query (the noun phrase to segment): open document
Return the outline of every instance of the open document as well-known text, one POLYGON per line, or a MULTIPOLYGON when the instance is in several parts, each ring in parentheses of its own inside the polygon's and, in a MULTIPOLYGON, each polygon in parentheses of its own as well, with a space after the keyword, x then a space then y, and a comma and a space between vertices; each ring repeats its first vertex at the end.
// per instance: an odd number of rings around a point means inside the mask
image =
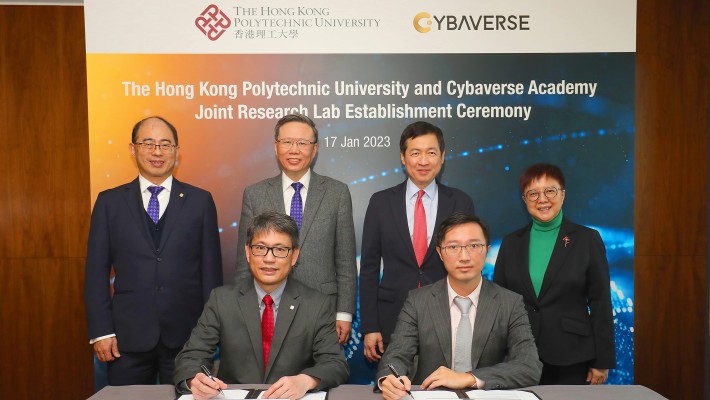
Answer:
POLYGON ((480 400, 541 400, 538 396, 532 392, 528 391, 514 390, 491 390, 487 391, 481 390, 473 390, 465 392, 469 399, 480 400))

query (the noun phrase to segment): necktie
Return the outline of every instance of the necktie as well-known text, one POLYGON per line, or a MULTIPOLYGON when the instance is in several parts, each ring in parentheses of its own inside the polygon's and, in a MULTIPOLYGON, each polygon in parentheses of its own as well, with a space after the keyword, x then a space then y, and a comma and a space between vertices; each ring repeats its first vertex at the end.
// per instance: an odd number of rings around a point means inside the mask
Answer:
POLYGON ((162 186, 151 186, 147 188, 151 193, 151 196, 148 203, 147 212, 151 219, 157 224, 159 220, 160 210, 158 198, 158 194, 164 189, 162 186))
POLYGON ((303 215, 303 211, 302 200, 300 190, 304 185, 299 182, 295 182, 291 184, 295 191, 291 201, 290 216, 295 220, 300 231, 303 215))
POLYGON ((422 198, 425 193, 424 190, 419 190, 417 199, 415 204, 414 215, 413 236, 412 240, 415 254, 419 268, 422 264, 428 247, 427 238, 427 227, 426 216, 422 202, 422 198))
POLYGON ((270 295, 267 294, 263 299, 265 306, 262 316, 262 342, 263 350, 264 370, 265 372, 268 360, 274 332, 274 327, 273 300, 270 295))
POLYGON ((469 310, 472 304, 471 300, 467 296, 466 298, 456 297, 453 301, 461 311, 461 318, 458 325, 456 335, 456 342, 454 356, 454 363, 453 370, 459 372, 467 372, 472 370, 471 359, 472 332, 469 315, 469 310))

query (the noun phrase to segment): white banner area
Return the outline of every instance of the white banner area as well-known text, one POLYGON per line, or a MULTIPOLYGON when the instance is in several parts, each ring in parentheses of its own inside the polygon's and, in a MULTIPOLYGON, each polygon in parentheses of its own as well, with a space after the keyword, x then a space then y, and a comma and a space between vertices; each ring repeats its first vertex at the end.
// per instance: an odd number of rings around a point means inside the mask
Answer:
POLYGON ((431 2, 419 1, 290 1, 156 1, 128 0, 113 2, 86 0, 85 5, 88 53, 264 54, 421 53, 542 53, 587 52, 635 52, 636 2, 629 0, 570 1, 556 0, 492 0, 431 2))

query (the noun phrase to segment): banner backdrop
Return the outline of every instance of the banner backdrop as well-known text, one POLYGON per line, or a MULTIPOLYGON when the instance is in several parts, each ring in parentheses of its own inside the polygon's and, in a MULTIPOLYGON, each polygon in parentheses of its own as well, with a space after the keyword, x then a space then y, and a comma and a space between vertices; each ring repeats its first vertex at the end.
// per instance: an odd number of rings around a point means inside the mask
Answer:
MULTIPOLYGON (((321 134, 314 171, 348 183, 352 195, 358 252, 365 210, 371 194, 405 180, 399 159, 398 137, 405 126, 416 120, 428 120, 444 130, 447 154, 441 182, 466 191, 473 198, 477 213, 492 226, 492 248, 483 274, 490 279, 502 236, 529 222, 516 182, 527 165, 544 161, 560 165, 567 178, 565 216, 601 231, 611 268, 612 299, 614 304, 618 368, 610 373, 609 383, 633 384, 633 235, 635 44, 635 1, 559 1, 485 0, 430 3, 399 0, 386 2, 278 1, 137 1, 108 2, 85 0, 92 195, 136 178, 137 170, 128 150, 133 123, 155 113, 169 119, 179 130, 181 151, 176 177, 211 191, 217 204, 223 253, 225 283, 232 279, 243 188, 278 173, 273 144, 273 126, 278 118, 293 111, 313 117, 321 134)), ((371 383, 375 368, 364 361, 357 315, 353 333, 344 350, 351 367, 351 383, 371 383)))

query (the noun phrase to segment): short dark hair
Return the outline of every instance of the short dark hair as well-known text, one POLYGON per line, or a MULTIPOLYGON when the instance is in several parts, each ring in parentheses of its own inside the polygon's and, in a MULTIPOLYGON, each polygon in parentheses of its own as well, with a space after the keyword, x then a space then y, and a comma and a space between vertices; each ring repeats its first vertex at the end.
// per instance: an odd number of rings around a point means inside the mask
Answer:
POLYGON ((530 166, 524 171, 520 178, 519 184, 521 193, 524 193, 525 190, 532 182, 545 176, 556 180, 560 183, 561 189, 565 189, 565 178, 560 168, 556 165, 545 163, 539 163, 530 166))
POLYGON ((156 119, 163 122, 170 130, 172 132, 175 143, 173 144, 178 145, 178 136, 176 128, 169 122, 165 118, 158 116, 151 116, 138 121, 134 126, 132 132, 132 137, 131 139, 132 143, 135 143, 137 138, 138 132, 143 123, 147 121, 152 119, 156 119))
POLYGON ((447 217, 440 225, 436 234, 436 243, 437 247, 441 246, 446 234, 455 227, 463 224, 472 223, 478 224, 482 230, 486 244, 490 244, 490 231, 488 225, 480 218, 470 213, 462 211, 456 211, 447 217))
POLYGON ((299 233, 297 224, 290 216, 282 212, 271 210, 267 210, 256 216, 252 219, 247 229, 246 243, 250 245, 255 235, 271 231, 287 234, 291 239, 292 243, 291 248, 299 248, 299 233))
POLYGON ((439 148, 442 153, 445 149, 445 143, 442 130, 433 124, 423 121, 418 121, 406 126, 401 135, 400 142, 400 153, 404 155, 407 145, 407 140, 416 138, 417 137, 428 134, 434 134, 436 137, 439 144, 439 148))
POLYGON ((303 123, 307 125, 313 130, 314 140, 317 144, 318 140, 318 131, 316 127, 314 122, 307 116, 302 114, 297 113, 293 113, 285 116, 278 120, 276 124, 274 129, 275 133, 275 139, 278 140, 279 138, 279 131, 281 127, 287 123, 294 122, 298 122, 303 123))

